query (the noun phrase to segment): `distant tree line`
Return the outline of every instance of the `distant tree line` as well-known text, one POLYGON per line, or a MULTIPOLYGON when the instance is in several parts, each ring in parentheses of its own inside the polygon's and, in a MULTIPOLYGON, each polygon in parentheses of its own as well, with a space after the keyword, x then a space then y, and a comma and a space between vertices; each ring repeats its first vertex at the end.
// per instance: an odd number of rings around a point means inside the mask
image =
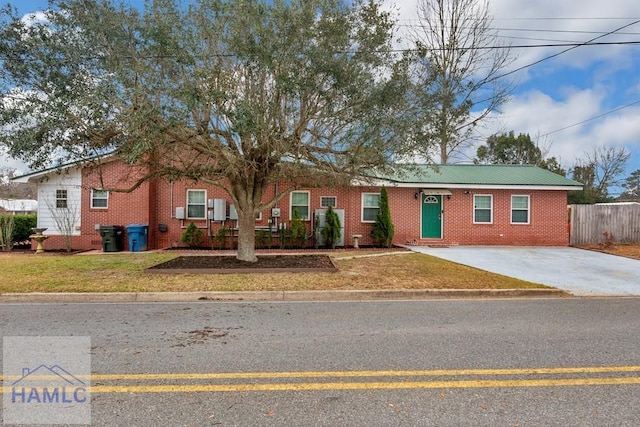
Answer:
POLYGON ((570 192, 568 203, 573 204, 589 204, 607 202, 622 199, 640 199, 640 170, 633 171, 627 178, 622 178, 630 154, 625 148, 613 146, 606 147, 601 146, 584 153, 584 157, 575 161, 574 165, 567 172, 556 158, 547 156, 548 148, 542 147, 533 142, 529 134, 522 134, 516 135, 512 132, 492 135, 488 138, 486 143, 477 149, 474 163, 481 164, 529 164, 538 166, 563 176, 567 176, 583 184, 583 190, 570 192), (613 197, 610 193, 611 187, 621 187, 626 190, 618 197, 613 197))

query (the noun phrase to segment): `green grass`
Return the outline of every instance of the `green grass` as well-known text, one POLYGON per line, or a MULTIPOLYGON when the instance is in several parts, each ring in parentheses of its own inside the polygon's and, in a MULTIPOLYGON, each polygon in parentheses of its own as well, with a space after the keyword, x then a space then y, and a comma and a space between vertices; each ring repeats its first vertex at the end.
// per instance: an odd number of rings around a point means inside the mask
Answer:
POLYGON ((206 274, 179 274, 173 275, 144 273, 144 269, 179 256, 171 253, 157 253, 89 255, 60 255, 0 254, 0 293, 55 292, 127 292, 222 291, 388 289, 481 289, 544 288, 544 286, 475 269, 422 254, 412 253, 353 258, 354 255, 364 255, 366 251, 338 251, 330 254, 339 270, 337 273, 206 274))

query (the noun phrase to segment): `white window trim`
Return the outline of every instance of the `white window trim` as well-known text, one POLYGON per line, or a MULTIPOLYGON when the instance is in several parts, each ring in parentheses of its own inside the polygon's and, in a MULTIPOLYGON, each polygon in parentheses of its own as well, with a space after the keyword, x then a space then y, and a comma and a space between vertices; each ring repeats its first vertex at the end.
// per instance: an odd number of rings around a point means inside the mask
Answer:
POLYGON ((329 199, 330 198, 334 200, 334 206, 331 207, 334 209, 338 208, 337 207, 337 196, 320 196, 320 207, 322 208, 326 208, 329 206, 323 206, 322 202, 324 198, 325 199, 329 199))
POLYGON ((91 189, 91 200, 90 204, 92 209, 108 209, 109 201, 109 192, 104 190, 91 189), (103 199, 106 200, 106 206, 94 206, 94 200, 96 199, 94 196, 94 192, 95 192, 98 191, 106 193, 106 197, 102 197, 96 198, 101 200, 103 199))
MULTIPOLYGON (((472 204, 473 202, 473 207, 472 216, 473 224, 485 225, 489 224, 493 224, 494 215, 494 201, 493 194, 474 194, 472 204), (489 197, 490 199, 490 208, 489 206, 490 214, 490 220, 487 222, 480 222, 476 221, 476 196, 489 197)), ((484 207, 480 209, 485 209, 484 207)))
POLYGON ((208 210, 207 205, 207 193, 206 189, 187 189, 185 202, 186 210, 186 219, 195 220, 207 220, 207 214, 208 210), (204 201, 202 204, 204 206, 204 217, 193 217, 189 216, 189 206, 191 205, 195 206, 196 205, 202 205, 200 204, 189 203, 189 192, 204 192, 204 201))
MULTIPOLYGON (((292 191, 289 195, 289 220, 293 220, 293 207, 294 207, 292 203, 294 193, 306 193, 307 195, 307 204, 308 218, 302 218, 302 221, 310 221, 311 219, 311 204, 310 191, 298 190, 294 191, 292 191)), ((301 206, 303 205, 298 205, 301 206)))
MULTIPOLYGON (((531 199, 530 195, 523 195, 513 194, 512 193, 511 198, 510 222, 513 225, 526 225, 530 224, 531 218, 531 199), (515 197, 525 197, 527 200, 527 221, 525 222, 513 222, 513 213, 514 209, 513 204, 513 198, 515 197)), ((518 209, 518 211, 524 210, 522 209, 518 209)))
POLYGON ((259 211, 255 217, 255 221, 257 222, 262 221, 263 217, 262 211, 260 211, 260 213, 259 211))
MULTIPOLYGON (((364 217, 364 209, 367 208, 374 208, 374 206, 366 206, 364 205, 364 201, 365 195, 378 195, 380 198, 380 192, 367 192, 361 194, 361 222, 364 223, 375 223, 375 220, 365 220, 364 217)), ((377 207, 379 210, 379 205, 377 207)))

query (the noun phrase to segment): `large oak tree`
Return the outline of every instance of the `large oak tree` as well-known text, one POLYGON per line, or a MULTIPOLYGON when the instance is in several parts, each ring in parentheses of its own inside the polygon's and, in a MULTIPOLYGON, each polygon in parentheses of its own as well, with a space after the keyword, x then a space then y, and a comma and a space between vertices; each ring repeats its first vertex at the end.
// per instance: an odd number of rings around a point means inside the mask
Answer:
POLYGON ((50 9, 41 17, 24 18, 5 7, 0 25, 0 89, 3 95, 0 113, 0 143, 8 147, 10 154, 29 161, 32 167, 45 167, 52 158, 77 159, 111 151, 130 163, 144 166, 144 179, 191 179, 225 188, 237 209, 239 220, 238 259, 255 262, 254 215, 277 201, 264 199, 267 186, 282 179, 300 186, 341 184, 367 168, 384 166, 401 145, 406 81, 402 68, 395 63, 391 44, 394 22, 375 1, 305 0, 197 0, 187 6, 176 0, 150 0, 143 11, 107 0, 53 0, 50 9))

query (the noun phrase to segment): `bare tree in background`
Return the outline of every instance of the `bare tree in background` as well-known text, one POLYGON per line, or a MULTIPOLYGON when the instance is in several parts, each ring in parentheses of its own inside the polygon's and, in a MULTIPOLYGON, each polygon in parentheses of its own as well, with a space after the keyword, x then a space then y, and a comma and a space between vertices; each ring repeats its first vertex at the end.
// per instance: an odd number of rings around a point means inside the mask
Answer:
POLYGON ((621 186, 623 182, 621 176, 624 172, 626 164, 631 154, 623 147, 608 146, 608 147, 600 146, 585 154, 585 159, 576 163, 572 171, 572 175, 573 179, 584 184, 583 191, 570 193, 570 203, 577 204, 590 204, 609 201, 609 188, 615 186, 621 186))
POLYGON ((36 186, 33 184, 25 184, 12 182, 11 179, 18 175, 14 168, 6 167, 0 167, 0 198, 13 199, 32 199, 37 193, 36 186))
POLYGON ((435 145, 439 150, 440 163, 446 164, 454 153, 459 152, 471 145, 471 135, 475 127, 492 113, 497 112, 507 100, 512 89, 511 84, 501 77, 512 60, 508 46, 495 48, 504 45, 498 39, 496 31, 491 27, 492 23, 488 2, 480 0, 419 0, 417 10, 419 23, 413 30, 413 36, 416 47, 418 69, 414 76, 417 102, 420 106, 420 125, 414 139, 416 154, 429 158, 427 151, 435 145))

